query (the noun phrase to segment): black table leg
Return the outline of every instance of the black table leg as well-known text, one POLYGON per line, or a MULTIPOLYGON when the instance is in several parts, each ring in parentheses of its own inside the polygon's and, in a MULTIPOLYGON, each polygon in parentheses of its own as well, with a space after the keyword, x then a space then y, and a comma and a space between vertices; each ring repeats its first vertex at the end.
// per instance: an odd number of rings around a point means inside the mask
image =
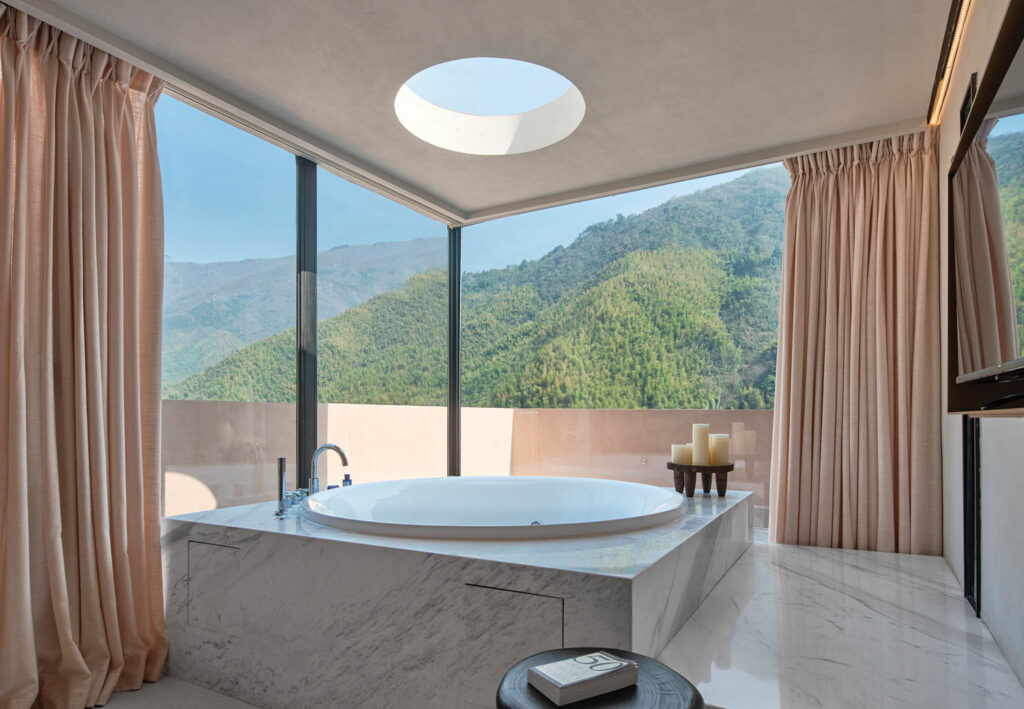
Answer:
POLYGON ((701 473, 703 490, 704 494, 708 494, 711 492, 712 482, 712 473, 708 472, 701 473))
POLYGON ((695 492, 696 480, 696 472, 685 472, 685 493, 686 497, 693 497, 695 492))

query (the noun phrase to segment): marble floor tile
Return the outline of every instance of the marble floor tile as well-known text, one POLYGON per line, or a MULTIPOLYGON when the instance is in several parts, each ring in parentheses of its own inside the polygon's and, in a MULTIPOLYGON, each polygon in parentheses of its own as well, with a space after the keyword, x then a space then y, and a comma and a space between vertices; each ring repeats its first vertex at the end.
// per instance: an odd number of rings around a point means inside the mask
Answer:
POLYGON ((986 628, 963 599, 961 589, 942 558, 764 544, 761 534, 658 657, 695 683, 708 703, 730 709, 828 707, 1024 707, 1024 690, 986 628))
POLYGON ((113 693, 105 706, 109 709, 252 709, 253 705, 225 696, 172 677, 165 676, 155 683, 145 683, 139 690, 113 693))

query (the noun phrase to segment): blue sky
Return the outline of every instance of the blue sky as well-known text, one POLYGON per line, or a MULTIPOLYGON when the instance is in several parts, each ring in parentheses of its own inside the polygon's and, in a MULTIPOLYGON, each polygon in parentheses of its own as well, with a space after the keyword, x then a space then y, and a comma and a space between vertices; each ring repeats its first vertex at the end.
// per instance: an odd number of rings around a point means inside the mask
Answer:
MULTIPOLYGON (((292 154, 168 96, 161 97, 156 108, 157 131, 164 190, 166 258, 179 261, 210 262, 285 256, 295 254, 295 159, 292 154)), ((556 246, 568 244, 590 224, 656 206, 670 198, 734 179, 735 172, 574 204, 465 228, 463 266, 468 272, 498 267, 541 256, 556 246)), ((318 234, 320 251, 337 246, 446 235, 446 226, 321 169, 318 175, 318 234)))
POLYGON ((479 57, 450 61, 425 69, 409 79, 405 84, 422 98, 450 110, 481 115, 501 115, 524 112, 546 104, 562 95, 571 85, 570 81, 556 72, 538 65, 511 59, 479 57))
POLYGON ((1024 131, 1024 114, 1018 114, 999 119, 991 134, 993 136, 1005 133, 1019 132, 1024 131))
MULTIPOLYGON (((209 262, 294 255, 295 247, 295 158, 290 153, 165 95, 157 104, 156 113, 165 202, 166 255, 171 260, 209 262)), ((463 266, 468 271, 496 268, 541 256, 556 246, 568 244, 589 224, 651 208, 671 198, 730 180, 742 172, 733 172, 527 214, 465 228, 463 266)), ((454 110, 471 113, 496 114, 526 111, 560 96, 570 86, 567 78, 538 65, 505 59, 476 58, 443 63, 409 78, 408 85, 425 99, 454 110)), ((446 235, 446 226, 320 169, 318 176, 318 233, 320 250, 346 245, 446 235)), ((992 135, 1024 130, 1024 114, 1000 120, 992 135)))

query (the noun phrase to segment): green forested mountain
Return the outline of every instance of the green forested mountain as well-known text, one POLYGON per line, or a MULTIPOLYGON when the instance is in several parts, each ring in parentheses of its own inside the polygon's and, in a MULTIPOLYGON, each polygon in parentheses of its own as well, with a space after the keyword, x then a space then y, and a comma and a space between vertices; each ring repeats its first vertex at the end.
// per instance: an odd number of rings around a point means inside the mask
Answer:
MULTIPOLYGON (((283 330, 295 322, 295 257, 282 257, 206 264, 168 261, 165 265, 163 321, 163 381, 165 387, 191 374, 199 373, 241 347, 283 330)), ((447 245, 444 236, 400 242, 388 242, 337 247, 318 253, 318 308, 321 317, 329 317, 361 303, 376 295, 398 288, 411 276, 422 270, 443 267, 447 259, 447 245)))
MULTIPOLYGON (((790 181, 782 167, 754 171, 723 185, 672 200, 642 213, 592 225, 568 246, 556 248, 544 257, 505 268, 465 275, 463 286, 463 394, 466 405, 507 407, 754 408, 772 406, 784 199, 790 181)), ((440 269, 444 258, 443 239, 387 244, 364 258, 366 275, 352 289, 373 297, 329 317, 320 322, 320 400, 359 403, 444 404, 446 391, 446 274, 440 269)), ((253 342, 201 372, 165 387, 170 398, 294 401, 294 329, 253 342)), ((1000 176, 1002 207, 1024 351, 1024 132, 993 137, 988 145, 1000 176)), ((267 334, 244 318, 231 319, 216 309, 245 312, 244 299, 216 296, 221 290, 195 287, 191 303, 206 300, 214 328, 226 319, 247 333, 267 334)), ((270 284, 264 273, 256 277, 233 264, 238 277, 270 284)), ((347 283, 340 271, 332 281, 347 283)))
MULTIPOLYGON (((782 167, 752 171, 728 183, 674 199, 645 212, 589 226, 572 244, 518 265, 463 277, 463 397, 468 406, 529 407, 701 408, 728 407, 758 408, 772 405, 784 202, 789 179, 782 167)), ((444 404, 446 388, 446 274, 442 271, 429 271, 320 323, 320 400, 351 403, 444 404)), ((254 342, 202 372, 170 385, 165 393, 172 398, 284 401, 294 400, 294 329, 254 342)))

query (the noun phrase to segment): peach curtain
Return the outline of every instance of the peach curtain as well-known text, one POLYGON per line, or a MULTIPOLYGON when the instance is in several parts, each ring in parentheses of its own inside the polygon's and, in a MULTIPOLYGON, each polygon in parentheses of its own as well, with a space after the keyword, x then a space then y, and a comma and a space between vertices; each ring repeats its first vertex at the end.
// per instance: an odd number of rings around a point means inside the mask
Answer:
POLYGON ((994 160, 987 151, 988 136, 997 123, 997 118, 984 121, 953 178, 954 222, 953 234, 956 253, 957 311, 960 374, 1005 363, 1019 357, 1015 302, 1002 219, 998 179, 994 160))
POLYGON ((940 332, 938 182, 933 130, 799 157, 785 161, 793 182, 786 203, 783 277, 772 454, 770 532, 775 542, 926 554, 941 554, 940 417, 940 332))
POLYGON ((112 690, 134 688, 159 676, 165 657, 159 534, 159 391, 163 240, 162 200, 153 109, 163 84, 153 77, 5 5, 0 9, 0 460, 0 707, 87 707, 105 702, 112 690))

